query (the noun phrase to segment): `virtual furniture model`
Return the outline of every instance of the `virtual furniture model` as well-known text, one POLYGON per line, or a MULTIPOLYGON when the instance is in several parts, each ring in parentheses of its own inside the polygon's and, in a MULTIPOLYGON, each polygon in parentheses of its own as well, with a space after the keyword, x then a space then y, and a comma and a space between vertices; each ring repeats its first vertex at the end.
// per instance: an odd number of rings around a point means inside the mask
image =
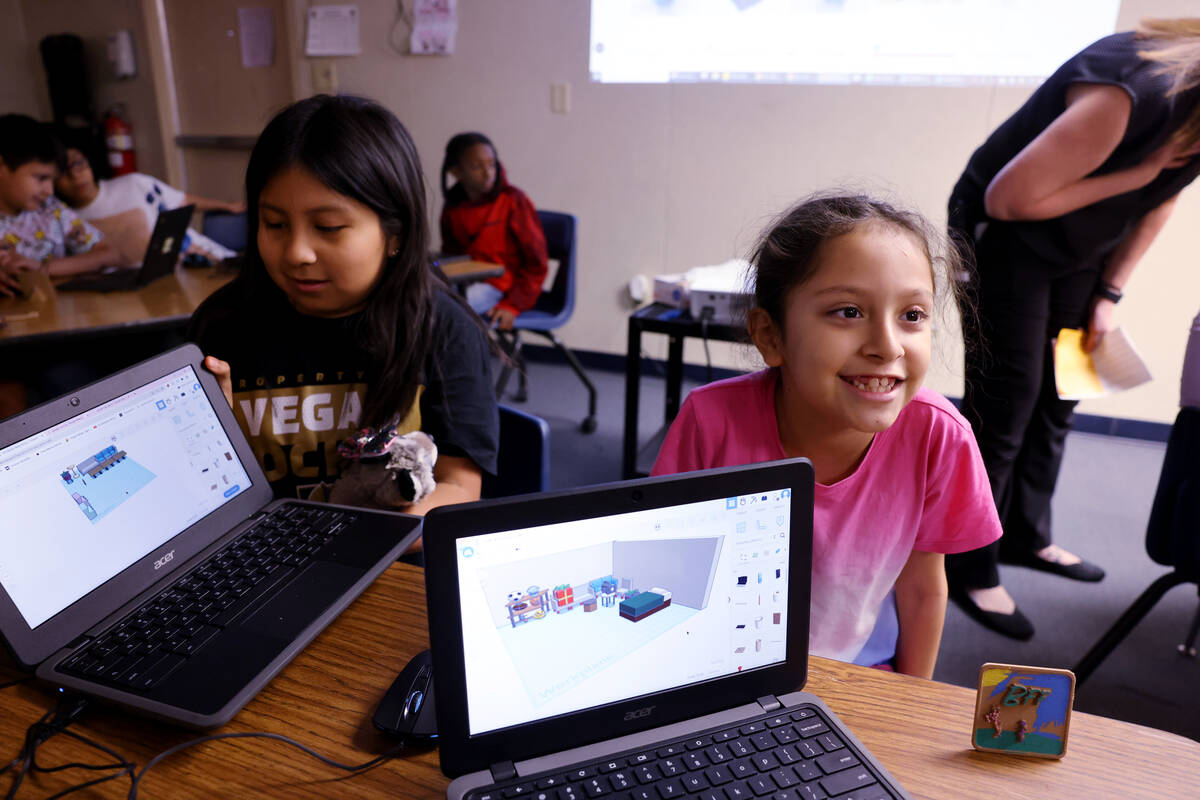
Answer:
MULTIPOLYGON (((1080 712, 1072 718, 1070 753, 1065 759, 1034 764, 1010 757, 973 752, 968 735, 976 695, 971 689, 810 657, 807 689, 820 695, 913 796, 934 800, 1037 795, 1048 798, 1156 798, 1193 796, 1200 767, 1200 743, 1175 735, 1080 712), (1113 769, 1114 748, 1119 749, 1121 769, 1113 769)), ((365 762, 396 744, 375 730, 369 721, 386 690, 409 659, 428 647, 423 572, 399 563, 390 568, 219 733, 269 732, 291 737, 346 765, 365 762)), ((405 750, 402 756, 351 778, 275 740, 239 739, 203 744, 160 762, 145 777, 138 796, 155 797, 421 798, 443 796, 449 781, 439 772, 437 750, 405 750)), ((196 733, 95 704, 70 727, 143 766, 156 754, 196 737, 196 733)), ((18 753, 28 727, 53 706, 57 692, 50 686, 28 683, 0 691, 0 751, 8 761, 18 753)), ((43 745, 45 763, 102 763, 109 757, 61 734, 43 745)), ((19 796, 44 797, 98 775, 74 770, 28 775, 19 796)), ((128 792, 128 778, 89 787, 88 797, 125 798, 128 792)), ((21 677, 0 655, 0 684, 21 677)), ((0 776, 0 789, 8 789, 8 776, 0 776)))

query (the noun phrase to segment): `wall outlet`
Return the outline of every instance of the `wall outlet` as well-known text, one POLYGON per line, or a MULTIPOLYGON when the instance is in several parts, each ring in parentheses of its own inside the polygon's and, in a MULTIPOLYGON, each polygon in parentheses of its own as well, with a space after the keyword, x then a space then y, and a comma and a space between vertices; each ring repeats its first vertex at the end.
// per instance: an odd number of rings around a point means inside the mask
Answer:
POLYGON ((335 60, 328 58, 312 59, 311 66, 312 89, 314 94, 336 94, 338 90, 337 73, 335 60))
POLYGON ((571 100, 570 83, 553 83, 551 86, 551 112, 565 114, 570 111, 571 100))

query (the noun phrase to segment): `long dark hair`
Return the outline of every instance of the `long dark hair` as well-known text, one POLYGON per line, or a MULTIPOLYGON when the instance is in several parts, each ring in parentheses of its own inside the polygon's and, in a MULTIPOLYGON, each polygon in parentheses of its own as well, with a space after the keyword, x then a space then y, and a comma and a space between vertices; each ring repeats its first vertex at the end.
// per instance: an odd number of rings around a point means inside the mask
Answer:
POLYGON ((427 260, 429 241, 425 186, 417 150, 407 130, 391 112, 374 102, 361 97, 316 95, 285 108, 268 123, 253 148, 245 178, 249 234, 245 262, 234 290, 247 299, 269 296, 277 290, 266 271, 256 241, 259 222, 258 199, 266 184, 282 170, 300 165, 331 190, 364 204, 378 215, 386 239, 396 238, 400 247, 385 256, 381 278, 366 300, 355 333, 357 343, 379 367, 378 377, 364 401, 363 424, 377 427, 389 424, 397 413, 404 413, 416 399, 422 368, 432 347, 435 281, 427 260))
POLYGON ((491 150, 496 161, 497 177, 489 194, 489 199, 499 191, 501 181, 499 180, 500 164, 498 153, 495 146, 487 136, 478 132, 464 132, 451 137, 447 144, 441 170, 440 185, 443 198, 448 200, 451 188, 448 184, 447 178, 451 169, 458 166, 463 155, 470 147, 480 144, 487 145, 491 150))

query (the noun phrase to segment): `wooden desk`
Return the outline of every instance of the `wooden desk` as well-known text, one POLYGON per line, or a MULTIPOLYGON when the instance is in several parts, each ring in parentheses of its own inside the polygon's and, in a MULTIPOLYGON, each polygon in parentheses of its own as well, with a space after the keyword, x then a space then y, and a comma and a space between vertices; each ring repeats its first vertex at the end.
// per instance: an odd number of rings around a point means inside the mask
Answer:
POLYGON ((235 274, 214 268, 188 269, 177 267, 174 275, 164 277, 139 290, 122 292, 57 292, 48 278, 40 273, 29 273, 22 277, 31 288, 30 296, 22 298, 0 298, 0 316, 8 323, 0 329, 0 351, 11 347, 54 344, 84 336, 91 337, 131 331, 143 332, 183 326, 197 306, 215 290, 231 280, 235 274))
MULTIPOLYGON (((969 743, 974 693, 964 688, 813 658, 807 688, 822 697, 915 797, 952 800, 968 798, 1161 798, 1194 796, 1200 768, 1200 743, 1165 732, 1082 713, 1075 713, 1066 757, 1061 762, 974 752, 969 743)), ((389 748, 389 741, 373 729, 370 718, 387 687, 408 659, 427 646, 422 572, 413 566, 395 564, 221 732, 268 731, 287 735, 342 763, 360 763, 389 748)), ((443 795, 448 781, 439 771, 436 750, 415 753, 384 764, 367 773, 339 780, 336 771, 278 741, 243 739, 207 743, 172 756, 152 769, 140 786, 139 796, 154 798, 266 797, 429 798, 443 795)), ((71 727, 143 765, 155 754, 193 737, 195 733, 95 706, 71 727)), ((0 763, 5 763, 18 752, 25 730, 53 703, 51 690, 30 683, 0 691, 0 763)), ((105 757, 62 735, 42 746, 39 762, 48 765, 73 760, 99 764, 105 757)), ((27 777, 19 797, 43 796, 98 775, 72 770, 27 777)), ((124 797, 130 783, 123 777, 82 793, 90 797, 124 797)), ((0 666, 0 683, 16 674, 0 666)), ((0 790, 7 790, 9 777, 0 775, 0 790)))
POLYGON ((450 283, 461 288, 468 284, 481 281, 502 275, 505 270, 504 266, 485 262, 469 260, 452 261, 447 263, 438 263, 439 267, 446 276, 450 283))

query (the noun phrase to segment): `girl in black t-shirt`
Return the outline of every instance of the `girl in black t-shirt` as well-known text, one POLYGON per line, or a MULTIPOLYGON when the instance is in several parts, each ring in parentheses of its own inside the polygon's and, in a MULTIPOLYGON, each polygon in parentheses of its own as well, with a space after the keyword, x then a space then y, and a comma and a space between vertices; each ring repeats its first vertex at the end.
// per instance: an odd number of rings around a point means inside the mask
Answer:
POLYGON ((420 514, 434 506, 479 499, 482 470, 494 471, 497 446, 497 410, 491 387, 487 336, 473 314, 435 277, 428 264, 428 226, 422 173, 415 147, 403 125, 385 108, 362 98, 322 95, 303 100, 283 110, 265 127, 253 150, 245 177, 250 237, 241 275, 203 304, 192 319, 191 335, 207 354, 205 365, 217 376, 277 495, 306 496, 316 487, 334 482, 342 471, 336 445, 369 430, 425 431, 433 437, 440 453, 433 471, 437 486, 430 496, 403 510, 420 514))

